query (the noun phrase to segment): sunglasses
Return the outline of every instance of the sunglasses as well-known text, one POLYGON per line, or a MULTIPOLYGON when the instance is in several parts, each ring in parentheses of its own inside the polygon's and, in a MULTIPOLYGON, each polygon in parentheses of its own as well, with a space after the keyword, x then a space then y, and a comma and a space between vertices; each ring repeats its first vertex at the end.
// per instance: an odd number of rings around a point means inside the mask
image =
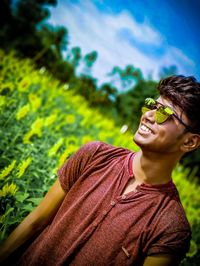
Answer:
POLYGON ((145 101, 144 105, 142 108, 142 114, 146 113, 148 111, 152 110, 156 110, 155 116, 155 120, 157 124, 161 124, 163 123, 172 116, 176 118, 181 124, 185 126, 188 131, 193 131, 193 129, 188 125, 180 118, 177 116, 171 108, 172 107, 166 106, 158 102, 152 98, 146 98, 145 101))

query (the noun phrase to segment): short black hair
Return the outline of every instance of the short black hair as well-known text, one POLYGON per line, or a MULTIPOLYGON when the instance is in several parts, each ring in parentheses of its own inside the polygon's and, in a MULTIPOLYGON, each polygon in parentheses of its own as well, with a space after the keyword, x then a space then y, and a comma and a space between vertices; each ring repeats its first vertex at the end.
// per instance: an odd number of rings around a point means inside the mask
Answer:
POLYGON ((188 118, 190 122, 189 123, 190 127, 192 128, 192 132, 195 133, 200 134, 200 84, 196 79, 195 77, 191 76, 185 77, 187 76, 179 75, 175 75, 168 77, 160 80, 160 81, 157 88, 160 94, 160 95, 169 100, 175 105, 179 107, 185 114, 188 118))

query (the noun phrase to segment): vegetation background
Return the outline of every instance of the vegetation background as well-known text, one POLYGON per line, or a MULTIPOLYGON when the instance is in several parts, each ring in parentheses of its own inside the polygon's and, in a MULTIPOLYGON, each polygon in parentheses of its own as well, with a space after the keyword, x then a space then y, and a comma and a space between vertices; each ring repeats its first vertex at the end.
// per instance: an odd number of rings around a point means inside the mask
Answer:
MULTIPOLYGON (((68 157, 77 150, 80 145, 92 140, 101 140, 117 146, 121 146, 134 150, 138 149, 132 141, 132 135, 137 126, 141 107, 145 97, 157 95, 156 87, 157 82, 151 79, 145 79, 141 70, 129 65, 123 69, 116 66, 109 72, 111 79, 118 77, 123 88, 130 88, 121 92, 109 82, 97 87, 97 81, 91 74, 91 69, 98 57, 96 50, 83 56, 80 47, 74 47, 68 50, 68 30, 62 26, 54 27, 44 22, 49 16, 48 5, 56 5, 56 0, 24 0, 14 1, 2 0, 0 4, 0 62, 0 197, 0 214, 1 242, 9 233, 39 202, 55 179, 57 170, 68 157), (84 64, 84 72, 78 75, 76 69, 80 63, 84 64), (67 50, 65 59, 62 53, 63 49, 67 50)), ((178 165, 173 174, 193 232, 190 251, 181 265, 198 265, 200 258, 200 235, 199 230, 200 218, 200 194, 199 181, 200 171, 199 167, 200 155, 198 150, 197 152, 187 157, 178 165)), ((176 73, 176 67, 161 69, 160 78, 176 73)))

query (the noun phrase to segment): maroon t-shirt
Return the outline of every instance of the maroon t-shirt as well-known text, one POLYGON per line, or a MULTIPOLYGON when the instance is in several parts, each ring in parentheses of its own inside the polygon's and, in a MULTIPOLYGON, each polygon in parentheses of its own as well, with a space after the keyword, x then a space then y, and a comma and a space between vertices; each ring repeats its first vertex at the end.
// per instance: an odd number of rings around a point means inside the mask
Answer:
POLYGON ((81 147, 61 168, 58 172, 59 177, 62 188, 66 191, 66 196, 53 221, 39 236, 31 245, 21 258, 20 265, 70 265, 77 266, 138 265, 142 265, 145 257, 150 255, 159 254, 168 254, 179 258, 183 258, 189 246, 191 231, 178 195, 177 189, 172 181, 164 185, 151 186, 143 184, 137 187, 135 192, 130 192, 125 195, 122 194, 129 180, 134 177, 132 167, 134 157, 134 153, 124 148, 117 148, 101 142, 91 142, 81 147))

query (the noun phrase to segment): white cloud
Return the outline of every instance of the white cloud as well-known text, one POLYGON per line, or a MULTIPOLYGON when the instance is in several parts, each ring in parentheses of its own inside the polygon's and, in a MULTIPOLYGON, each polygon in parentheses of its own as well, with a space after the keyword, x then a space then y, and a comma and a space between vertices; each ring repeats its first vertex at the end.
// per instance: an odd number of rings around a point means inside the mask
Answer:
POLYGON ((192 67, 194 63, 175 47, 165 47, 165 54, 156 59, 143 52, 126 41, 128 40, 119 39, 118 33, 122 29, 128 29, 132 37, 147 45, 150 44, 158 47, 164 45, 163 36, 149 25, 146 19, 143 24, 138 24, 132 15, 127 11, 123 11, 117 15, 113 14, 100 12, 91 1, 81 1, 78 3, 74 4, 67 2, 65 5, 60 2, 56 8, 51 10, 53 12, 49 22, 55 25, 63 25, 68 28, 70 37, 70 46, 77 46, 81 47, 82 53, 85 54, 94 50, 98 51, 98 58, 93 68, 93 75, 98 78, 101 82, 106 81, 106 74, 110 72, 115 65, 122 67, 132 63, 135 67, 140 67, 146 77, 150 72, 155 79, 160 67, 176 64, 184 75, 184 64, 190 64, 192 67))
POLYGON ((189 58, 179 49, 175 47, 170 47, 170 51, 173 57, 177 58, 180 62, 181 63, 185 64, 185 63, 190 66, 193 67, 195 66, 195 63, 189 58))
POLYGON ((107 25, 115 30, 115 32, 119 31, 120 28, 124 28, 128 29, 130 34, 135 38, 140 40, 140 42, 143 42, 149 44, 160 44, 162 41, 162 36, 151 27, 149 25, 146 19, 145 22, 141 24, 137 23, 133 16, 132 17, 131 13, 126 10, 124 10, 118 15, 114 16, 107 16, 107 25))
POLYGON ((194 75, 195 71, 195 63, 188 57, 179 49, 175 47, 169 46, 167 46, 165 54, 162 57, 158 62, 157 70, 159 73, 159 69, 160 69, 165 66, 167 66, 176 65, 178 69, 179 74, 188 75, 194 75))

